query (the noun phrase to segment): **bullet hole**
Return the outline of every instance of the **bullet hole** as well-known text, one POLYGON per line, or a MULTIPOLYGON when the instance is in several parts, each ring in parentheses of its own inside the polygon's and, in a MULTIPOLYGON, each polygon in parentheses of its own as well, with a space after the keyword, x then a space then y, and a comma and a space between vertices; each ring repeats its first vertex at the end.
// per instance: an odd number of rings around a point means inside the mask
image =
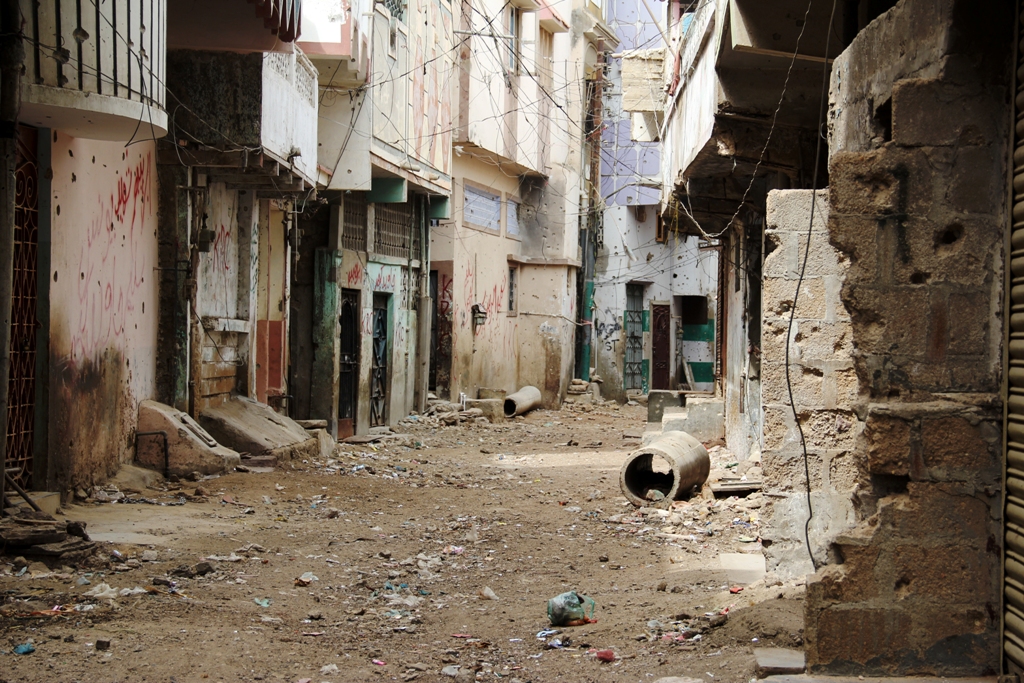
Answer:
POLYGON ((80 279, 83 280, 84 280, 84 272, 81 272, 80 275, 80 279))
POLYGON ((142 302, 142 313, 145 314, 145 302, 142 302))
POLYGON ((77 177, 75 173, 72 173, 72 181, 73 183, 77 181, 77 177))
POLYGON ((56 143, 57 141, 57 133, 55 130, 53 133, 53 142, 56 143))
POLYGON ((70 157, 74 158, 73 150, 69 149, 68 152, 70 157))
POLYGON ((58 278, 58 274, 57 271, 54 271, 53 277, 53 281, 56 282, 57 282, 58 278))
POLYGON ((922 272, 919 271, 912 274, 909 281, 913 284, 924 284, 930 279, 931 275, 930 273, 922 272))
POLYGON ((59 216, 61 213, 61 208, 59 204, 56 207, 56 214, 59 216))
POLYGON ((95 156, 92 156, 92 163, 95 164, 96 160, 95 156))
POLYGON ((957 223, 953 223, 937 234, 935 240, 935 244, 938 249, 944 246, 948 246, 953 244, 960 240, 964 232, 963 226, 957 223))
POLYGON ((672 274, 673 279, 678 278, 678 274, 677 273, 673 273, 673 276, 672 274))

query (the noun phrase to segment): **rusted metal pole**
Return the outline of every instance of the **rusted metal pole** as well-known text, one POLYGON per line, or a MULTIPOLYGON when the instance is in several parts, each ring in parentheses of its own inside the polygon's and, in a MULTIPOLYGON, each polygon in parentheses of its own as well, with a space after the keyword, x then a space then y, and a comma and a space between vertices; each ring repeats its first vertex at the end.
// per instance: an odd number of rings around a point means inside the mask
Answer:
MULTIPOLYGON (((0 471, 6 472, 11 328, 13 293, 13 263, 15 220, 17 129, 21 101, 20 94, 21 76, 24 60, 24 48, 21 38, 21 18, 18 0, 0 0, 0 161, 3 165, 0 169, 0 471)), ((3 498, 6 476, 0 478, 0 499, 3 498)))

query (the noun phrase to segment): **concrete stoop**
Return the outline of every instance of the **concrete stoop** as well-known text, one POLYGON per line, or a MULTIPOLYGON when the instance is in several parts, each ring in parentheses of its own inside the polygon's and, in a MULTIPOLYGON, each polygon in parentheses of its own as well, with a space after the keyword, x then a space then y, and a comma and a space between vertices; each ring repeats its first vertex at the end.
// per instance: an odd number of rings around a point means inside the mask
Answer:
POLYGON ((181 477, 196 472, 206 475, 218 473, 232 469, 240 463, 239 453, 222 445, 187 414, 172 407, 152 400, 144 400, 139 407, 138 432, 165 432, 167 440, 167 463, 165 459, 163 437, 159 435, 139 436, 137 440, 136 461, 140 466, 163 473, 166 465, 169 474, 181 477))
POLYGON ((245 397, 237 396, 216 407, 204 410, 200 415, 200 423, 217 441, 230 447, 239 453, 247 453, 253 456, 274 456, 279 462, 287 460, 319 457, 321 450, 321 441, 293 420, 274 411, 268 406, 245 397))
POLYGON ((660 422, 649 423, 644 435, 643 444, 647 445, 663 433, 673 431, 687 432, 702 443, 707 444, 723 440, 725 436, 724 401, 719 399, 696 397, 688 397, 685 406, 664 406, 660 422))

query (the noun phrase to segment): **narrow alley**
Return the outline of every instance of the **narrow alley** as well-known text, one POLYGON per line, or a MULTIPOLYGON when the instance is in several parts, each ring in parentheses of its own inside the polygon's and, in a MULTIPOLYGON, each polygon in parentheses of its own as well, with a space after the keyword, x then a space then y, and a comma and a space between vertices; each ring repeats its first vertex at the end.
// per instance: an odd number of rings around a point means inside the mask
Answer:
POLYGON ((402 424, 402 433, 364 446, 340 445, 331 458, 289 462, 273 473, 238 473, 138 491, 121 488, 118 503, 81 501, 64 510, 69 519, 84 519, 99 549, 82 566, 47 569, 41 565, 0 564, 2 651, 14 642, 35 644, 32 656, 4 658, 6 681, 234 681, 477 680, 476 675, 515 681, 648 681, 669 675, 709 681, 746 681, 754 675, 753 646, 799 646, 802 632, 802 586, 770 579, 731 576, 719 567, 722 553, 745 553, 759 559, 757 499, 697 497, 664 510, 632 507, 618 491, 618 469, 645 424, 646 408, 612 404, 555 411, 540 410, 504 425, 474 424, 441 428, 402 424), (594 598, 596 624, 552 628, 545 601, 569 589, 594 598), (603 663, 594 654, 611 649, 615 661, 603 663), (113 597, 94 592, 105 584, 113 597))

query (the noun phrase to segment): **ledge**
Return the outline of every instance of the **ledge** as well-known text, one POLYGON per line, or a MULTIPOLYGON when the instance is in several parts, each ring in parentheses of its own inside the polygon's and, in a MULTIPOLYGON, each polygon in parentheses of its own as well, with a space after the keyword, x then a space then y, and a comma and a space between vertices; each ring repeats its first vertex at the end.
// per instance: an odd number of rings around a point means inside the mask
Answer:
POLYGON ((553 267, 562 266, 574 267, 579 268, 582 262, 576 260, 564 258, 560 259, 546 259, 507 254, 507 262, 518 263, 516 264, 542 267, 549 266, 553 267))

